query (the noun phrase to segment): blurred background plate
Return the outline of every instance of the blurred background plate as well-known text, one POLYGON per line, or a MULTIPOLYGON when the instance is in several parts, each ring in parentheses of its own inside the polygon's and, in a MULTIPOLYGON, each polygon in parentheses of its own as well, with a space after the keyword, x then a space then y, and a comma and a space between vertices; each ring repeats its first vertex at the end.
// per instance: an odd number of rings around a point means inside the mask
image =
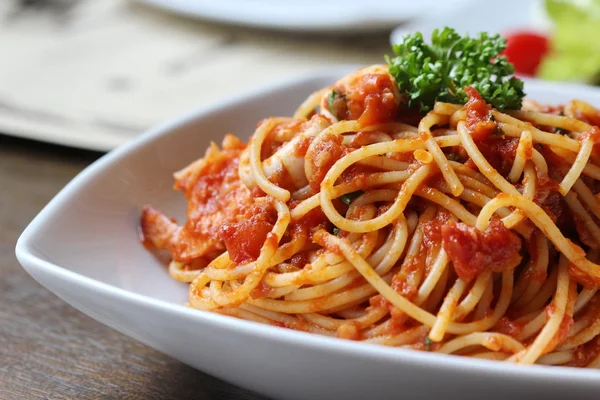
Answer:
POLYGON ((515 68, 515 73, 520 76, 535 77, 543 80, 569 82, 586 85, 600 86, 600 43, 597 39, 600 34, 600 0, 491 0, 466 3, 447 12, 426 18, 414 20, 400 26, 393 31, 390 39, 392 43, 399 43, 404 35, 417 31, 422 32, 426 41, 430 39, 431 33, 434 29, 446 26, 453 28, 460 34, 467 34, 474 36, 481 32, 498 33, 507 38, 505 55, 515 68))
MULTIPOLYGON (((389 51, 389 29, 380 33, 347 35, 325 34, 301 34, 243 27, 235 25, 211 23, 181 16, 137 1, 111 0, 96 1, 78 0, 0 0, 0 47, 2 54, 0 65, 0 133, 8 135, 92 150, 108 151, 132 139, 150 127, 179 115, 190 109, 209 105, 236 94, 292 77, 307 74, 338 64, 370 64, 384 62, 383 55, 389 51)), ((272 115, 269 110, 264 110, 264 117, 272 115)))
POLYGON ((290 31, 319 32, 346 32, 350 33, 382 31, 391 29, 401 22, 417 17, 445 12, 468 2, 468 0, 418 0, 381 0, 375 4, 362 0, 307 0, 303 1, 255 0, 138 0, 138 1, 180 14, 208 20, 239 25, 290 31))
POLYGON ((454 28, 460 33, 473 35, 483 31, 504 34, 517 30, 523 30, 546 31, 550 28, 550 24, 545 14, 543 1, 533 0, 487 0, 464 3, 444 13, 438 13, 430 18, 419 19, 397 27, 391 34, 391 40, 392 44, 400 41, 401 37, 408 33, 418 31, 423 32, 425 37, 430 36, 424 33, 431 33, 434 29, 446 26, 454 28))

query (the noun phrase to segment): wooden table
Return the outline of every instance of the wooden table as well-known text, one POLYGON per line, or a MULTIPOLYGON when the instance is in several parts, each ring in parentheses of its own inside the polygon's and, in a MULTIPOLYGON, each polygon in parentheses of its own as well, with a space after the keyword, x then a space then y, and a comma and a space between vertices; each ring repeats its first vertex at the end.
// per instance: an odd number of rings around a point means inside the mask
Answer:
POLYGON ((219 398, 262 399, 263 397, 232 386, 184 365, 133 340, 91 319, 68 305, 34 281, 17 262, 14 253, 14 246, 19 235, 36 213, 79 171, 99 157, 100 153, 65 148, 0 135, 0 399, 100 399, 109 398, 132 399, 188 399, 219 398))
MULTIPOLYGON (((54 141, 107 150, 132 138, 145 128, 195 106, 209 104, 222 98, 279 79, 342 62, 368 64, 382 61, 382 54, 389 50, 387 34, 363 38, 298 36, 208 24, 168 15, 120 0, 81 1, 81 6, 66 13, 42 6, 29 10, 14 9, 12 2, 1 0, 0 8, 0 131, 29 138, 54 141)), ((0 399, 98 399, 102 398, 155 399, 229 398, 258 399, 262 397, 234 387, 184 365, 98 323, 72 308, 35 282, 19 265, 14 255, 14 247, 19 234, 48 201, 78 172, 102 154, 0 135, 0 399)))

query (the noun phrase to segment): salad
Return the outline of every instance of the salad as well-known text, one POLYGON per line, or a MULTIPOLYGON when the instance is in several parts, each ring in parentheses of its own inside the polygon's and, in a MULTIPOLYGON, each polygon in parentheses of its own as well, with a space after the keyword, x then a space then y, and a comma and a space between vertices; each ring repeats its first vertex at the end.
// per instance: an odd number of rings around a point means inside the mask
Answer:
POLYGON ((600 17, 600 0, 545 0, 545 10, 552 24, 552 30, 550 34, 544 34, 532 31, 520 31, 506 33, 507 45, 504 55, 514 64, 516 72, 522 75, 533 76, 549 80, 573 81, 590 84, 600 84, 600 17))

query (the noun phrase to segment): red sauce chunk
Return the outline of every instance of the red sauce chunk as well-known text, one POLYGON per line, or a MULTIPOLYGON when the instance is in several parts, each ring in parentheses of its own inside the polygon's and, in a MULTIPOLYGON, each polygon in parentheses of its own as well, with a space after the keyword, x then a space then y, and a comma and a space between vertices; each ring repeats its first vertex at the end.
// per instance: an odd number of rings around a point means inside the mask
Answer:
POLYGON ((522 332, 527 322, 522 321, 518 321, 512 320, 505 316, 500 319, 491 330, 501 333, 506 334, 512 337, 517 338, 522 332))
POLYGON ((478 91, 474 88, 470 86, 466 86, 465 91, 469 99, 465 106, 466 110, 466 122, 468 130, 475 141, 479 141, 487 139, 497 128, 496 123, 492 120, 490 120, 490 115, 491 107, 483 99, 478 91))
POLYGON ((549 216, 557 225, 562 230, 565 226, 570 225, 567 205, 562 195, 558 191, 559 183, 553 179, 546 175, 537 179, 536 186, 536 191, 534 197, 534 202, 542 207, 549 216))
POLYGON ((308 178, 311 189, 316 194, 320 189, 320 185, 327 173, 334 163, 344 156, 348 151, 350 150, 341 144, 343 139, 341 135, 327 135, 321 140, 315 143, 308 153, 307 152, 306 161, 311 164, 312 174, 308 178))
POLYGON ((521 273, 519 279, 523 280, 526 282, 538 282, 540 285, 543 284, 547 277, 547 272, 545 268, 540 268, 536 266, 540 251, 536 243, 534 236, 530 237, 530 238, 525 240, 526 254, 529 255, 529 262, 527 266, 521 273))
POLYGON ((305 267, 306 265, 310 263, 310 252, 308 251, 304 251, 299 253, 298 253, 291 257, 288 262, 293 266, 301 269, 305 267))
POLYGON ((598 357, 600 354, 600 335, 597 336, 589 342, 579 346, 573 351, 573 360, 566 365, 573 367, 585 367, 598 357))
POLYGON ((316 207, 308 212, 303 217, 296 221, 291 224, 290 230, 293 235, 301 232, 307 234, 311 240, 316 231, 320 229, 327 231, 331 230, 332 225, 320 207, 316 207))
POLYGON ((393 276, 391 287, 398 293, 399 293, 408 299, 412 299, 417 295, 418 289, 411 283, 412 279, 411 278, 425 268, 426 252, 422 252, 417 255, 406 260, 400 272, 393 276))
POLYGON ((423 245, 428 248, 433 248, 437 246, 442 240, 441 227, 447 224, 450 217, 450 214, 447 212, 442 210, 436 214, 436 217, 424 224, 423 231, 423 245))
POLYGON ((469 280, 488 270, 499 272, 514 268, 520 263, 521 259, 519 252, 522 244, 520 238, 506 228, 501 221, 496 219, 491 221, 487 229, 483 233, 474 227, 469 226, 463 223, 455 223, 451 222, 442 227, 442 245, 453 265, 458 276, 463 279, 469 280))
POLYGON ((394 82, 389 74, 379 73, 372 73, 359 76, 356 80, 346 87, 334 89, 340 94, 334 98, 331 112, 340 119, 353 120, 357 120, 364 125, 368 125, 393 121, 398 111, 398 102, 395 97, 394 82))
POLYGON ((557 181, 562 180, 562 175, 566 174, 570 168, 570 164, 562 157, 551 150, 548 146, 540 144, 536 144, 537 147, 543 156, 546 161, 548 165, 548 172, 551 178, 557 181))
POLYGON ((159 211, 150 206, 145 206, 142 210, 140 221, 140 239, 144 246, 149 249, 170 249, 175 247, 176 242, 176 238, 180 230, 180 228, 173 219, 166 216, 159 211))
MULTIPOLYGON (((529 239, 525 239, 525 245, 527 253, 529 256, 529 260, 531 265, 532 265, 536 264, 539 254, 538 255, 539 252, 537 244, 535 238, 535 234, 529 237, 529 239)), ((542 280, 546 279, 545 275, 542 280)))
POLYGON ((507 138, 491 136, 486 139, 478 142, 477 145, 479 149, 488 162, 502 175, 506 177, 509 173, 515 160, 519 138, 507 138))
POLYGON ((598 126, 594 126, 588 131, 584 132, 578 137, 578 141, 582 143, 590 138, 594 144, 593 148, 592 155, 596 157, 600 156, 600 129, 598 126))
MULTIPOLYGON (((573 325, 574 321, 573 317, 568 314, 572 314, 572 304, 569 312, 569 305, 567 305, 567 309, 562 319, 558 329, 556 333, 552 339, 546 347, 546 351, 550 351, 556 347, 560 343, 564 341, 567 337, 570 330, 573 325)), ((549 320, 557 311, 555 304, 552 303, 546 307, 547 320, 549 320)), ((569 296, 576 295, 576 291, 574 294, 571 290, 569 296)))
POLYGON ((298 156, 304 157, 305 156, 310 145, 313 139, 313 137, 308 136, 310 137, 303 137, 299 140, 295 149, 295 154, 298 156))
POLYGON ((274 183, 278 186, 287 190, 293 191, 296 187, 296 182, 294 178, 290 173, 287 168, 283 166, 279 166, 269 178, 270 181, 274 183))
POLYGON ((272 209, 267 209, 254 206, 249 214, 252 216, 231 223, 225 223, 221 228, 219 232, 219 238, 223 241, 232 261, 238 264, 256 260, 272 229, 276 218, 272 209))
POLYGON ((600 126, 600 112, 599 112, 593 108, 588 109, 580 109, 576 110, 575 115, 576 118, 585 122, 591 125, 600 126))
POLYGON ((174 187, 184 192, 188 202, 186 223, 181 227, 159 212, 147 207, 142 213, 140 223, 145 242, 150 243, 157 248, 169 250, 174 260, 187 263, 225 248, 223 243, 218 237, 218 233, 223 224, 234 222, 252 203, 252 194, 241 181, 238 174, 239 156, 247 146, 234 136, 227 134, 223 140, 222 149, 212 144, 203 157, 175 174, 176 180, 174 187))
POLYGON ((271 287, 262 281, 261 281, 257 287, 256 287, 251 291, 250 296, 253 299, 259 299, 268 296, 271 290, 271 287))
POLYGON ((568 267, 568 272, 570 277, 585 288, 588 289, 595 289, 600 287, 600 279, 589 275, 583 271, 570 261, 568 267))
POLYGON ((576 213, 572 213, 572 217, 575 224, 574 225, 578 234, 578 237, 581 242, 592 249, 598 249, 598 244, 592 233, 589 230, 584 219, 576 213))
POLYGON ((302 119, 293 119, 292 121, 281 123, 276 126, 270 131, 267 139, 263 142, 261 150, 261 159, 265 160, 272 156, 283 144, 285 141, 289 140, 304 130, 306 121, 302 119))
POLYGON ((374 295, 376 296, 372 296, 369 300, 369 304, 371 307, 385 309, 389 309, 394 306, 386 299, 386 298, 381 295, 374 295))

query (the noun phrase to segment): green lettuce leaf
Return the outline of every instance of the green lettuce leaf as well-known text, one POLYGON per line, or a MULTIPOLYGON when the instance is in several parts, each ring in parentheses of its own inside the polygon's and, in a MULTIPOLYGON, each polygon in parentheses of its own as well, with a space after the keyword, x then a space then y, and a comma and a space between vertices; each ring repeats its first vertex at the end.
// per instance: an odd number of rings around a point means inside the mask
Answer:
POLYGON ((538 71, 538 76, 545 79, 555 80, 578 81, 597 84, 600 77, 600 0, 561 0, 545 0, 546 9, 554 24, 554 32, 551 42, 551 52, 543 61, 538 71))

